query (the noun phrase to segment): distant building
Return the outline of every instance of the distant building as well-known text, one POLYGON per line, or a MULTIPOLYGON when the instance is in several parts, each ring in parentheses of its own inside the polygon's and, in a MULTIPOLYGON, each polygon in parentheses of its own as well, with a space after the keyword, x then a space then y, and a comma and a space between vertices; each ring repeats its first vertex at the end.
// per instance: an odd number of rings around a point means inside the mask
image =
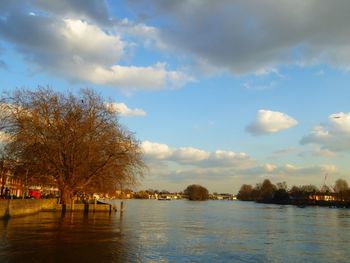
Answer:
POLYGON ((7 169, 2 165, 0 176, 0 197, 5 198, 21 198, 30 197, 35 198, 50 197, 54 197, 58 196, 59 191, 57 187, 55 186, 37 184, 37 185, 30 184, 26 185, 20 178, 16 177, 11 173, 9 169, 7 169))
POLYGON ((23 195, 24 193, 24 186, 21 180, 14 177, 10 170, 6 168, 6 163, 5 165, 3 161, 1 166, 0 183, 0 196, 8 198, 11 196, 12 197, 19 197, 23 195))
POLYGON ((310 200, 319 201, 339 201, 336 194, 334 193, 312 193, 314 194, 310 194, 309 197, 310 200))

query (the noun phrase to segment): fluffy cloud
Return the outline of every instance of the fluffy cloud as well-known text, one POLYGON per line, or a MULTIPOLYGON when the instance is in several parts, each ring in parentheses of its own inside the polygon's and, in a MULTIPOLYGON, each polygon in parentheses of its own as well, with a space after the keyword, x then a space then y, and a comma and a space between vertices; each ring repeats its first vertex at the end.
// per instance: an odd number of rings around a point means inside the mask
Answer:
MULTIPOLYGON (((180 86, 192 79, 183 73, 175 70, 167 70, 166 64, 160 62, 146 66, 121 65, 124 58, 129 57, 130 51, 136 43, 127 41, 127 30, 119 32, 112 22, 106 27, 94 21, 108 20, 106 8, 94 9, 99 2, 91 0, 86 6, 84 1, 64 1, 57 3, 48 3, 44 1, 26 1, 22 8, 16 8, 11 4, 2 4, 5 8, 0 11, 1 18, 0 23, 0 35, 15 46, 29 64, 36 66, 40 70, 63 77, 71 81, 86 82, 120 88, 130 92, 137 89, 143 89, 152 90, 180 86)), ((145 31, 152 31, 149 27, 142 28, 139 23, 137 31, 135 26, 129 28, 133 29, 131 33, 136 34, 145 31)))
POLYGON ((309 135, 305 136, 301 141, 302 144, 313 144, 320 145, 321 149, 328 150, 332 152, 339 152, 346 151, 350 150, 350 113, 345 113, 341 112, 339 113, 333 114, 328 117, 328 121, 326 123, 315 126, 309 135))
POLYGON ((131 109, 124 103, 105 103, 105 107, 113 112, 115 112, 121 115, 122 116, 145 116, 146 114, 146 112, 142 109, 137 108, 133 109, 131 109))
POLYGON ((229 0, 216 1, 208 0, 197 1, 187 0, 170 1, 142 0, 137 1, 127 0, 134 10, 138 10, 140 16, 150 19, 162 19, 164 26, 161 31, 164 42, 185 53, 190 54, 198 60, 219 68, 227 69, 236 74, 242 74, 269 71, 277 66, 294 64, 301 65, 306 65, 318 63, 328 63, 336 67, 349 68, 350 64, 350 30, 348 26, 350 22, 350 2, 341 0, 330 1, 326 0, 309 1, 299 0, 269 0, 265 1, 255 0, 248 1, 244 0, 233 1, 229 0))
POLYGON ((283 113, 266 110, 259 110, 256 117, 256 120, 252 123, 246 127, 246 131, 254 135, 259 135, 279 132, 281 130, 290 128, 294 126, 298 123, 296 120, 289 116, 283 113))
POLYGON ((244 169, 255 165, 255 160, 250 157, 244 153, 234 153, 236 152, 218 150, 213 152, 209 152, 191 147, 174 148, 174 150, 165 144, 161 144, 148 141, 144 141, 142 144, 143 151, 146 157, 147 158, 153 160, 168 161, 173 162, 177 164, 184 165, 192 165, 198 167, 229 167, 237 169, 244 169))
POLYGON ((198 149, 190 147, 184 147, 174 150, 173 154, 172 159, 183 163, 188 163, 199 162, 208 159, 209 155, 210 155, 208 152, 198 149))
POLYGON ((148 141, 143 141, 141 146, 146 157, 147 158, 155 159, 159 160, 163 160, 168 158, 173 154, 173 150, 167 145, 148 141))

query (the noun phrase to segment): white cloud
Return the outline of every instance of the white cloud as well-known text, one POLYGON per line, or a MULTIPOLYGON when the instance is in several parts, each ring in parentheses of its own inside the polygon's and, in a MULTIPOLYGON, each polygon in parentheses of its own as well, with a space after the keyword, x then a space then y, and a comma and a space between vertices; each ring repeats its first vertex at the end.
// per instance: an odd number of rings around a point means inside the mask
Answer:
POLYGON ((302 138, 301 143, 304 144, 315 144, 320 146, 322 150, 327 150, 333 152, 339 152, 346 151, 350 150, 350 113, 345 113, 342 112, 330 115, 327 122, 314 127, 310 134, 302 138))
POLYGON ((105 107, 113 112, 120 114, 122 116, 146 116, 146 112, 142 109, 137 108, 131 109, 124 103, 105 103, 105 107))
POLYGON ((165 63, 157 63, 153 65, 143 67, 135 66, 127 66, 115 65, 127 53, 126 48, 128 44, 117 35, 109 35, 101 29, 94 25, 87 24, 86 22, 71 20, 65 20, 66 27, 62 29, 66 41, 64 53, 72 53, 73 61, 67 60, 63 74, 68 75, 73 79, 78 77, 78 80, 88 81, 97 84, 106 85, 123 89, 134 90, 140 88, 152 90, 161 89, 167 87, 175 87, 180 86, 191 79, 187 75, 181 72, 173 71, 167 71, 165 63), (67 71, 76 66, 79 70, 67 71))
POLYGON ((182 86, 184 83, 194 80, 184 73, 176 71, 167 71, 164 63, 158 63, 154 65, 146 67, 127 66, 114 65, 108 68, 99 66, 87 70, 82 72, 82 78, 97 84, 114 86, 124 90, 129 90, 133 91, 139 88, 150 90, 156 90, 166 88, 174 88, 182 86))
POLYGON ((171 148, 167 144, 162 144, 146 141, 141 144, 146 158, 156 160, 167 161, 182 165, 190 165, 198 167, 229 167, 233 169, 243 169, 254 166, 256 161, 244 153, 236 153, 231 151, 227 151, 219 150, 213 152, 209 152, 191 147, 171 148))
POLYGON ((205 160, 209 157, 210 154, 208 152, 198 149, 190 147, 184 147, 174 150, 172 158, 173 159, 179 162, 188 163, 197 162, 205 160))
MULTIPOLYGON (((193 79, 183 72, 176 70, 168 70, 166 64, 159 62, 144 66, 126 65, 122 63, 125 58, 130 56, 131 50, 136 44, 128 40, 127 29, 118 32, 118 27, 107 26, 103 27, 99 24, 95 24, 88 20, 76 18, 72 12, 70 17, 60 13, 55 15, 40 16, 40 12, 34 16, 27 13, 17 12, 9 9, 9 14, 4 16, 0 21, 0 35, 15 46, 29 64, 36 66, 38 70, 61 76, 71 81, 86 82, 114 87, 130 93, 138 89, 153 90, 168 88, 176 88, 193 79)), ((146 34, 153 29, 145 26, 138 25, 136 30, 135 26, 129 28, 131 34, 146 34)), ((56 5, 48 8, 58 8, 56 5)), ((68 6, 64 5, 64 10, 68 6)))
POLYGON ((245 128, 250 133, 254 135, 259 135, 279 132, 281 130, 290 128, 294 126, 298 123, 296 120, 289 116, 284 113, 271 111, 269 110, 259 110, 256 117, 256 120, 245 128))
POLYGON ((148 141, 143 141, 141 146, 146 157, 159 160, 163 160, 170 157, 173 153, 173 151, 168 145, 164 144, 157 143, 148 141))
POLYGON ((274 171, 276 171, 274 170, 278 167, 276 165, 267 163, 267 165, 266 163, 263 167, 266 172, 270 173, 274 171))
POLYGON ((84 61, 106 66, 114 63, 119 60, 125 51, 124 51, 127 44, 123 41, 119 35, 109 35, 96 25, 79 20, 69 19, 65 19, 63 24, 58 28, 60 37, 65 46, 65 50, 63 51, 69 52, 76 57, 80 58, 84 61))

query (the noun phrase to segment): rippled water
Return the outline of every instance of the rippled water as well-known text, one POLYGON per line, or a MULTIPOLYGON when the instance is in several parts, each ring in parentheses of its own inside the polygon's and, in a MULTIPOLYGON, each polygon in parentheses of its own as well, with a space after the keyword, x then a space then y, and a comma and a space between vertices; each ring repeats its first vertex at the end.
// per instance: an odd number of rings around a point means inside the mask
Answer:
POLYGON ((86 216, 77 212, 63 216, 59 213, 44 212, 31 216, 0 221, 0 262, 350 262, 350 251, 347 244, 350 239, 350 210, 311 207, 303 208, 288 206, 269 205, 235 201, 212 201, 204 202, 140 200, 127 200, 125 204, 125 213, 121 219, 117 213, 92 213, 86 216))

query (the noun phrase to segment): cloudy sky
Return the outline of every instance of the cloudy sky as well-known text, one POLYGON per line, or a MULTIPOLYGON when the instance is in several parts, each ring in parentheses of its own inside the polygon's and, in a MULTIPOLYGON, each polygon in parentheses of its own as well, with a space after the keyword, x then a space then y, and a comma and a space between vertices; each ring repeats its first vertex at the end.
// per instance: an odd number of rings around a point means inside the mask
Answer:
POLYGON ((124 1, 78 0, 47 1, 43 0, 1 0, 0 5, 0 62, 1 90, 11 90, 17 87, 35 88, 39 86, 47 86, 63 91, 89 87, 115 102, 107 105, 120 113, 120 122, 133 131, 141 142, 149 169, 139 188, 179 191, 192 183, 202 184, 211 191, 236 193, 242 183, 254 184, 268 178, 274 182, 285 181, 290 185, 311 184, 321 186, 327 174, 327 184, 332 185, 337 178, 350 179, 350 86, 350 1, 344 0, 253 0, 249 1, 173 0, 128 0, 124 1))

